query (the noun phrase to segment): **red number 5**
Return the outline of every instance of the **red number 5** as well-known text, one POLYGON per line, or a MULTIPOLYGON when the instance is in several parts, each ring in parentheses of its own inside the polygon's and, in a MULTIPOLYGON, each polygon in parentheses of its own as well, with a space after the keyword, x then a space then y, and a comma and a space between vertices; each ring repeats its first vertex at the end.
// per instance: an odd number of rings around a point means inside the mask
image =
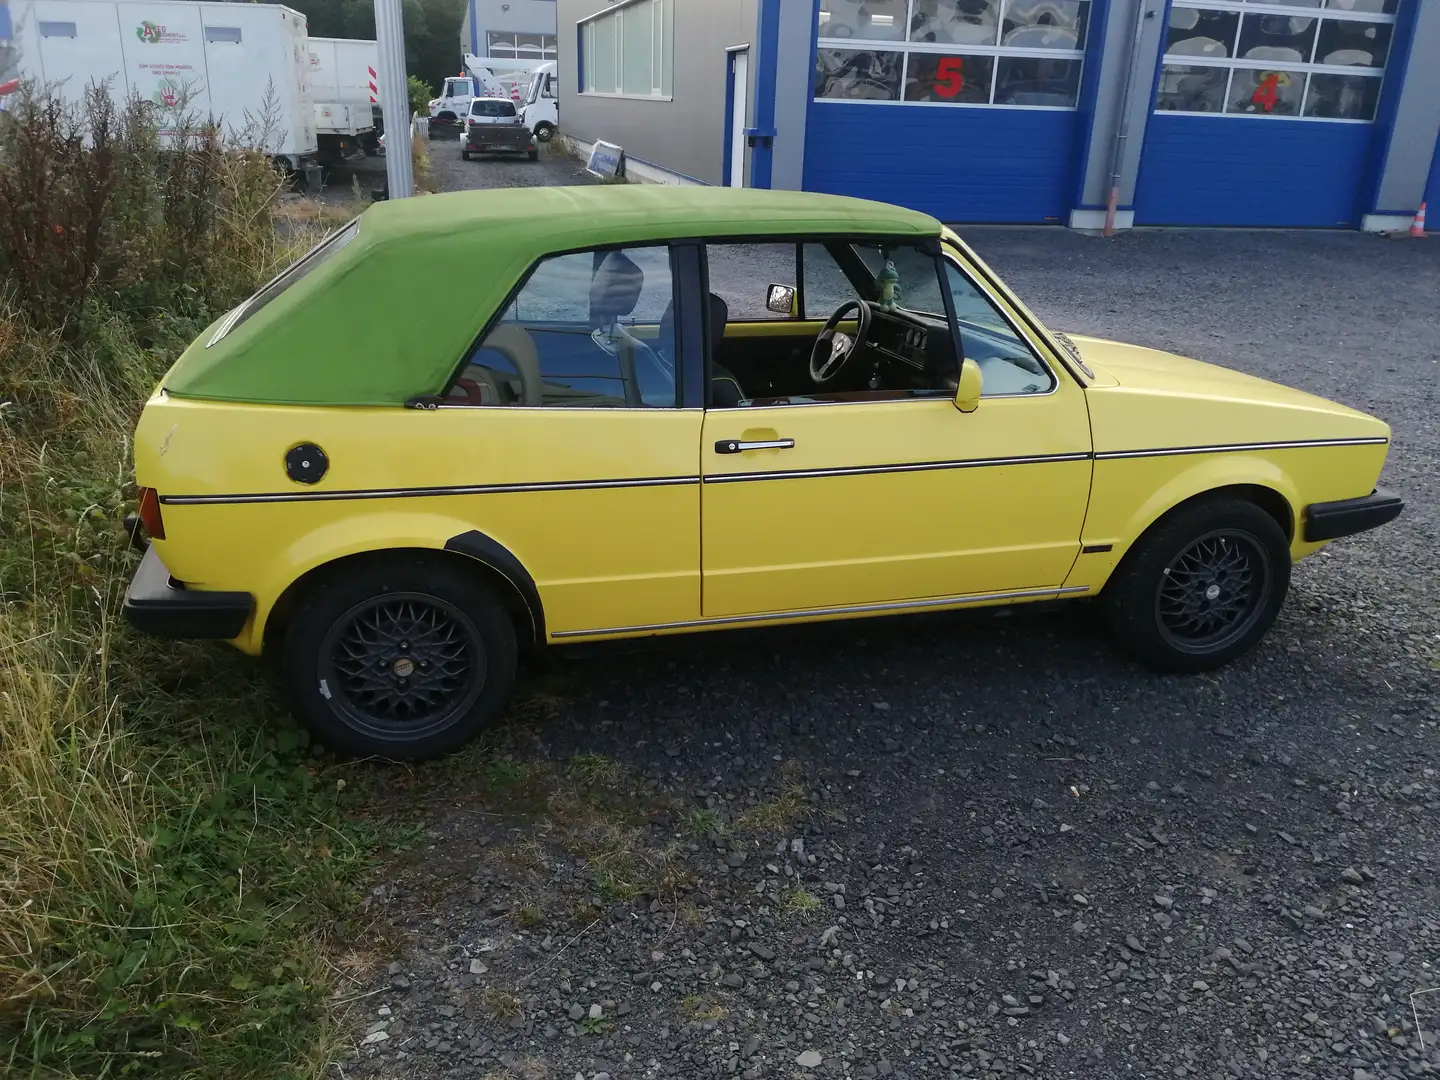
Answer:
POLYGON ((934 90, 937 95, 943 98, 952 99, 958 96, 964 88, 964 80, 962 72, 963 60, 957 57, 949 57, 940 59, 938 64, 934 90))

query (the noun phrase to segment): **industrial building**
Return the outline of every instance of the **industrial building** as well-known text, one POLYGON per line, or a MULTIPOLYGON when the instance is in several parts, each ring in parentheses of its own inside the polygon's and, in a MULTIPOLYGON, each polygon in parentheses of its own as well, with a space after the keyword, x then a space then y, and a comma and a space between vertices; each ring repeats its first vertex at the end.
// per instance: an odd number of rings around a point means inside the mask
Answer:
POLYGON ((707 0, 556 0, 562 130, 583 142, 601 139, 623 146, 632 172, 658 180, 804 189, 882 199, 925 210, 948 222, 1054 223, 1094 229, 1113 211, 1114 224, 1315 227, 1386 231, 1408 227, 1421 203, 1440 196, 1440 39, 1439 0, 707 0))

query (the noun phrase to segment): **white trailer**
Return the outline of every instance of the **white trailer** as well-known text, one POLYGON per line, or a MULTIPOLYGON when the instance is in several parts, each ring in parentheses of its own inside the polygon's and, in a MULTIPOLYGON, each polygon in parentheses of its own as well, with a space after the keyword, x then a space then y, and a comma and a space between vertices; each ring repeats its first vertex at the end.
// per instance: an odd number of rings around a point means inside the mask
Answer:
POLYGON ((302 173, 318 187, 317 138, 313 101, 310 95, 306 16, 280 5, 240 3, 199 3, 182 0, 10 0, 20 76, 55 85, 66 99, 80 100, 91 83, 107 82, 119 98, 135 94, 160 106, 162 134, 174 135, 185 115, 215 118, 232 137, 263 126, 264 148, 288 168, 302 173))
POLYGON ((382 130, 377 83, 378 44, 373 40, 309 37, 310 83, 321 164, 345 159, 357 151, 376 152, 378 132, 382 130))

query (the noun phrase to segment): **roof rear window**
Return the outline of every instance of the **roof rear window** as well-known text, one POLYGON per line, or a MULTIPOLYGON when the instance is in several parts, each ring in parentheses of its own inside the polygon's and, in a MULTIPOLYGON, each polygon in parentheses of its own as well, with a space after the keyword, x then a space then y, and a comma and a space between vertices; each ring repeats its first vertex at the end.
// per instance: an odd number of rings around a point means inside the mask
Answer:
POLYGON ((512 101, 500 99, 480 99, 472 101, 471 115, 478 116, 501 117, 510 117, 516 115, 516 110, 512 101))
POLYGON ((207 344, 207 348, 222 340, 228 333, 334 255, 358 234, 360 220, 356 219, 329 235, 307 253, 261 288, 251 297, 230 312, 207 344))

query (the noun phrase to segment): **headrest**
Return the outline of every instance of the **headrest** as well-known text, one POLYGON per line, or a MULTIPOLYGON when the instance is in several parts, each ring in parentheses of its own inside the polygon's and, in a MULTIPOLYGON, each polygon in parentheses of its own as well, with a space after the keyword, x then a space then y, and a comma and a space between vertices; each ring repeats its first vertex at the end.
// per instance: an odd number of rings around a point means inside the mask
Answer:
POLYGON ((605 258, 593 276, 590 291, 590 321, 592 326, 599 327, 633 311, 640 297, 644 281, 643 271, 621 251, 611 251, 605 258))

